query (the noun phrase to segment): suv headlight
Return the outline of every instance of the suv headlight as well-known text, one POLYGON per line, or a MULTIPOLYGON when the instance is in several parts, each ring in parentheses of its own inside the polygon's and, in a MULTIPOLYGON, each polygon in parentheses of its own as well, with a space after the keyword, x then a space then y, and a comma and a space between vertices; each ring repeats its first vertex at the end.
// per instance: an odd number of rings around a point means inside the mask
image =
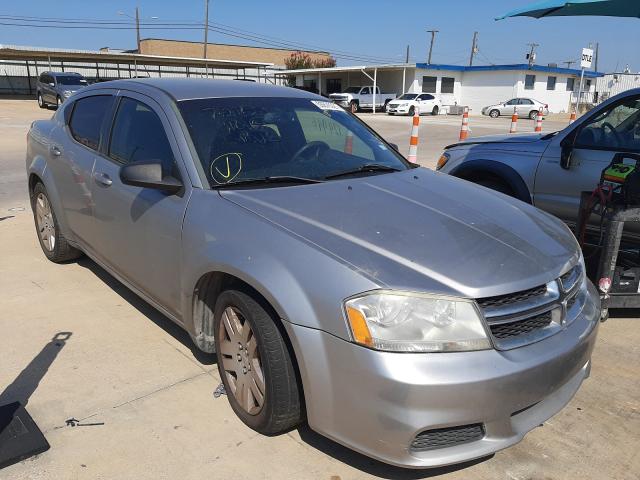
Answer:
POLYGON ((353 340, 359 344, 379 350, 399 352, 435 352, 483 350, 492 348, 482 320, 474 301, 460 298, 406 292, 386 291, 377 291, 346 300, 344 305, 353 340))

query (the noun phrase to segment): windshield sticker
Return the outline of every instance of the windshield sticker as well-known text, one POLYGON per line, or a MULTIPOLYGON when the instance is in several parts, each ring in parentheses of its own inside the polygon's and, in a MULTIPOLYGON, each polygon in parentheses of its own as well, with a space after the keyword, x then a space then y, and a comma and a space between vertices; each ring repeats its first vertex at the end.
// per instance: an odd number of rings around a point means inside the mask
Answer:
POLYGON ((327 111, 327 110, 336 111, 344 111, 344 109, 338 105, 332 102, 326 101, 316 101, 314 100, 310 102, 322 110, 327 111))
POLYGON ((226 153, 219 156, 212 161, 210 165, 210 174, 212 179, 218 184, 226 184, 232 181, 242 170, 242 153, 226 153))

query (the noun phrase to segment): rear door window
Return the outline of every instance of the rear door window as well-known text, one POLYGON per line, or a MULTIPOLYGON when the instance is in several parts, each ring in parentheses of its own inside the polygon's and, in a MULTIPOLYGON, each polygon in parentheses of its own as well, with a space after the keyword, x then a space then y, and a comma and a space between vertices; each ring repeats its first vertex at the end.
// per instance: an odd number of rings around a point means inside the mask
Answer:
POLYGON ((97 150, 100 143, 100 139, 103 122, 108 111, 113 97, 109 95, 99 95, 81 98, 75 102, 69 123, 69 127, 72 137, 80 143, 92 149, 97 150))

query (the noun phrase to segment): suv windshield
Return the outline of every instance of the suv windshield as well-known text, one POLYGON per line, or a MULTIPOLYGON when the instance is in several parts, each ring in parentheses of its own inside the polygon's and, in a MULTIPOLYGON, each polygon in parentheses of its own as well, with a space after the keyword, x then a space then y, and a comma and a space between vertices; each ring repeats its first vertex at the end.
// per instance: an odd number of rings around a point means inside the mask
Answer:
POLYGON ((203 168, 212 187, 237 183, 252 184, 246 181, 279 177, 294 177, 301 180, 322 180, 342 178, 346 175, 368 175, 409 169, 410 165, 358 119, 331 102, 298 98, 212 98, 181 101, 178 104, 203 168))
POLYGON ((57 83, 61 85, 75 86, 82 85, 86 85, 87 81, 83 78, 79 76, 71 75, 66 75, 64 76, 56 76, 57 83))
POLYGON ((415 99, 418 95, 419 94, 404 94, 397 99, 402 100, 411 100, 415 99))

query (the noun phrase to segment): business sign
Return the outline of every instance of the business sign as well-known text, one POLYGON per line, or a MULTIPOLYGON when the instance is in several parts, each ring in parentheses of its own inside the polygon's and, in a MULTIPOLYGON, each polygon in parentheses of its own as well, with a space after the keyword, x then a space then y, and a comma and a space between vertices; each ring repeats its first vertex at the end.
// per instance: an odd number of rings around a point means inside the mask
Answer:
POLYGON ((583 68, 587 69, 591 67, 593 56, 593 50, 588 48, 583 48, 582 53, 580 66, 583 68))

